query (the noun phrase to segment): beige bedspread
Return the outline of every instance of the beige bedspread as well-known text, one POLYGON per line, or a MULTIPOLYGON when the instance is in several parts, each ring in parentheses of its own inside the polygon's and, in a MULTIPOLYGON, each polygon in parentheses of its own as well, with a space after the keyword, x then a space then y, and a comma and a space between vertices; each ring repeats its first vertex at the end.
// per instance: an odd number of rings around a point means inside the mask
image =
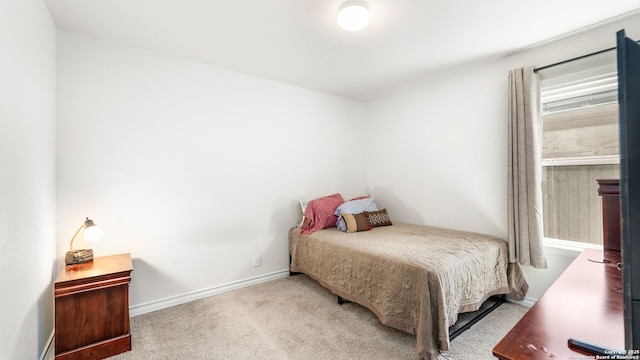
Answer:
POLYGON ((527 285, 517 264, 508 264, 507 242, 501 239, 484 235, 394 222, 393 226, 377 227, 365 232, 346 233, 333 228, 322 230, 309 235, 300 235, 300 228, 290 229, 291 271, 305 273, 339 296, 367 307, 376 314, 383 324, 417 335, 417 355, 425 359, 437 359, 441 352, 449 349, 449 327, 455 323, 458 313, 476 310, 490 295, 511 293, 518 298, 523 298, 527 290, 527 285))

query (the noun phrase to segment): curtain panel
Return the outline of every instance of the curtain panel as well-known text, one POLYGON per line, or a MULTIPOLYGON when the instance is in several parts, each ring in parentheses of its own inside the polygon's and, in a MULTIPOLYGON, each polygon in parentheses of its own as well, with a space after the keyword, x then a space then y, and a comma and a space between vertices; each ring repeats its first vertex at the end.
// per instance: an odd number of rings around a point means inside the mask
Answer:
POLYGON ((509 71, 508 142, 508 229, 509 261, 541 268, 546 268, 547 264, 544 252, 544 243, 543 220, 541 151, 542 153, 542 126, 540 96, 540 80, 533 67, 526 67, 509 71))

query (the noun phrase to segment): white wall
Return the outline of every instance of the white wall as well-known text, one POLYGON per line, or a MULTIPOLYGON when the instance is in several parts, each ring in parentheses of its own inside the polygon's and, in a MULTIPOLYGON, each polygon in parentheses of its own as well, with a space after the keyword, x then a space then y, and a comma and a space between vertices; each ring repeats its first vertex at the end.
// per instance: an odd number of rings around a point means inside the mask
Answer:
POLYGON ((101 242, 90 244, 79 241, 75 248, 92 247, 96 256, 130 252, 135 259, 130 304, 134 306, 288 269, 288 229, 297 222, 296 197, 328 195, 335 192, 354 193, 363 192, 364 163, 361 158, 364 141, 364 104, 186 60, 64 31, 58 31, 58 94, 57 153, 58 255, 61 260, 72 234, 87 215, 103 227, 106 234, 101 242), (263 255, 263 266, 252 268, 253 255, 263 255))
POLYGON ((0 94, 0 282, 3 291, 0 297, 0 359, 36 359, 41 356, 53 330, 53 294, 52 287, 55 271, 55 75, 56 30, 45 5, 41 0, 24 0, 20 1, 4 1, 0 7, 0 94))
MULTIPOLYGON (((97 256, 130 251, 135 260, 130 302, 134 306, 287 269, 287 229, 296 221, 295 197, 318 196, 338 191, 346 193, 373 192, 379 204, 388 208, 393 219, 506 236, 506 118, 507 70, 524 65, 540 66, 613 46, 616 29, 626 26, 630 35, 636 37, 638 16, 507 57, 480 60, 436 74, 398 93, 364 105, 360 103, 82 35, 61 31, 58 36, 57 213, 58 257, 60 261, 76 228, 87 215, 105 228, 106 238, 98 244, 77 243, 76 247, 92 247, 97 256), (250 258, 262 254, 263 266, 253 269, 250 258)), ((525 269, 531 288, 529 296, 537 298, 573 258, 572 252, 549 252, 550 270, 525 269)))
MULTIPOLYGON (((595 28, 588 31, 498 59, 488 59, 460 66, 425 79, 398 93, 367 104, 369 137, 367 148, 366 185, 376 194, 378 202, 386 205, 392 218, 417 223, 475 231, 506 238, 507 89, 507 74, 510 69, 530 65, 539 67, 615 46, 615 31, 625 27, 629 36, 640 40, 640 14, 636 16, 595 28)), ((549 270, 524 269, 530 286, 529 298, 538 298, 571 261, 576 252, 551 250, 548 254, 549 270)))
POLYGON ((369 137, 366 182, 379 201, 389 208, 391 218, 410 222, 501 235, 504 231, 506 181, 503 170, 506 159, 504 153, 506 143, 504 121, 506 102, 498 98, 502 92, 504 74, 495 62, 482 62, 438 75, 413 88, 368 104, 369 137))

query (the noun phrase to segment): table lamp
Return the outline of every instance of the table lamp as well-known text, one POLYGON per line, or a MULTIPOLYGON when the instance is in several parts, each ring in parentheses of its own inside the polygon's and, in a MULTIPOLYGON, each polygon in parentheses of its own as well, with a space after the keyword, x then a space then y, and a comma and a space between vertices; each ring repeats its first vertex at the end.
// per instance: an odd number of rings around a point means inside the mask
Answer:
POLYGON ((68 265, 83 263, 89 262, 93 260, 93 253, 92 249, 85 249, 73 250, 73 242, 82 229, 84 230, 83 235, 85 241, 99 241, 103 237, 104 233, 102 229, 99 226, 95 225, 93 221, 87 217, 82 226, 76 231, 71 240, 70 245, 70 249, 65 256, 65 263, 68 265))

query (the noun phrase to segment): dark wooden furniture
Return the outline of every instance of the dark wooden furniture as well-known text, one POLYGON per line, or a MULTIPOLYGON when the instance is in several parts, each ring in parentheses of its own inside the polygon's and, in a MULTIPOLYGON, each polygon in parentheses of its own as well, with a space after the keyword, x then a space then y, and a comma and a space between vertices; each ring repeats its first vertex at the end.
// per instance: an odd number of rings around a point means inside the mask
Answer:
POLYGON ((94 258, 93 262, 65 266, 58 276, 54 284, 55 310, 55 360, 92 359, 102 359, 131 350, 131 339, 129 319, 128 290, 133 268, 130 253, 94 258))
POLYGON ((640 201, 640 148, 638 144, 640 137, 640 44, 636 41, 627 37, 624 28, 616 33, 616 45, 618 77, 620 163, 621 193, 622 241, 623 274, 624 284, 625 330, 627 349, 640 350, 640 201))
POLYGON ((620 184, 618 179, 598 179, 597 181, 599 185, 598 193, 602 198, 603 230, 603 248, 606 250, 610 250, 621 251, 621 229, 620 184))
POLYGON ((582 353, 569 347, 567 342, 570 337, 614 349, 624 349, 623 301, 622 294, 622 276, 617 264, 621 258, 620 251, 585 249, 502 340, 493 348, 493 355, 502 360, 555 359, 567 359, 584 357, 587 353, 582 353))

